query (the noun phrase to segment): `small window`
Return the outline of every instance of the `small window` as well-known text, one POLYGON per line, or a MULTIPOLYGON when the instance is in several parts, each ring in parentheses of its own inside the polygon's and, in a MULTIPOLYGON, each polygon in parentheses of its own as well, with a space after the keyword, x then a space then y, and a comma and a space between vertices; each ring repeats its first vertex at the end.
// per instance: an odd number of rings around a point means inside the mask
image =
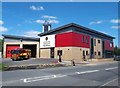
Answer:
POLYGON ((95 54, 96 56, 96 51, 95 54))
POLYGON ((88 37, 86 35, 86 43, 88 43, 88 37))
POLYGON ((99 57, 101 54, 101 52, 98 52, 99 57))
POLYGON ((88 51, 86 51, 86 55, 88 55, 88 51))
POLYGON ((100 43, 100 40, 98 40, 98 43, 100 43))
POLYGON ((83 56, 85 56, 85 51, 83 49, 83 56))
POLYGON ((94 39, 94 46, 96 46, 96 39, 94 39))
POLYGON ((84 36, 82 36, 82 42, 84 42, 84 36))
POLYGON ((110 47, 112 47, 112 43, 110 43, 110 47))

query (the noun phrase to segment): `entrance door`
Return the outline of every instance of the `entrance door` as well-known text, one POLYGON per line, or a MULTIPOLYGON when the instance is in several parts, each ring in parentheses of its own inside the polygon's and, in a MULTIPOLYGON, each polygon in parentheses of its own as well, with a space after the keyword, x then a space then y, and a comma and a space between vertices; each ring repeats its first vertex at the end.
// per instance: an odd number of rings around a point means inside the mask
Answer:
POLYGON ((94 56, 93 57, 94 53, 94 47, 93 38, 91 38, 91 46, 90 53, 90 57, 93 58, 94 56))
POLYGON ((83 49, 83 59, 85 62, 85 51, 83 49))
POLYGON ((54 48, 51 48, 50 51, 50 58, 54 58, 54 48))
POLYGON ((10 58, 11 56, 11 50, 15 49, 20 48, 20 45, 7 45, 6 48, 6 58, 10 58))

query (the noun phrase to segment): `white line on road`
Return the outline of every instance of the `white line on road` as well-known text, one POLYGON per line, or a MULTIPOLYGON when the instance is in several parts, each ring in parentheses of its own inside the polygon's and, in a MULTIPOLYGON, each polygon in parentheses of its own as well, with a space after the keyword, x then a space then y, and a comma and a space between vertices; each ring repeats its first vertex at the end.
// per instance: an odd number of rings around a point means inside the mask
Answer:
MULTIPOLYGON (((79 74, 83 74, 92 73, 100 71, 101 70, 88 70, 90 71, 77 72, 76 72, 72 74, 63 75, 61 74, 53 75, 43 76, 37 77, 27 78, 21 79, 19 80, 23 80, 24 83, 32 82, 37 81, 49 79, 53 79, 63 77, 70 75, 79 74)), ((110 70, 118 68, 119 67, 115 67, 111 68, 107 68, 104 70, 110 70)))
POLYGON ((115 67, 111 68, 107 68, 104 70, 110 70, 118 68, 119 67, 115 67))
POLYGON ((82 74, 89 73, 98 72, 100 70, 92 70, 90 71, 79 72, 74 72, 78 74, 82 74))
POLYGON ((68 76, 66 75, 56 74, 58 75, 52 75, 39 77, 28 78, 22 79, 20 80, 23 80, 24 83, 33 82, 43 80, 49 79, 53 79, 63 77, 68 76))
POLYGON ((110 83, 115 81, 119 78, 115 78, 117 79, 114 79, 100 86, 105 86, 110 83))
MULTIPOLYGON (((24 79, 20 79, 23 80, 24 83, 28 83, 28 82, 35 82, 35 81, 46 80, 46 79, 55 79, 55 78, 65 77, 65 76, 68 76, 68 75, 57 74, 57 75, 40 76, 40 77, 24 78, 24 79)), ((93 72, 98 72, 99 70, 90 70, 90 71, 84 71, 84 72, 74 72, 78 74, 94 73, 93 72)), ((69 74, 69 75, 71 75, 69 74)), ((73 75, 73 74, 72 75, 73 75)))

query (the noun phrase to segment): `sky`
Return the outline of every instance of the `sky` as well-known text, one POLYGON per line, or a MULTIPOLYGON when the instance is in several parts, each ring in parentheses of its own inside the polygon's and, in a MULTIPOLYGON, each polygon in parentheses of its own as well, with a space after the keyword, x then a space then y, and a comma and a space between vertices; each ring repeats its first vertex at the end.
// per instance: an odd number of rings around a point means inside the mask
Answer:
POLYGON ((118 25, 119 22, 120 24, 120 20, 118 18, 118 3, 116 2, 3 2, 2 5, 2 19, 0 19, 0 34, 18 35, 32 37, 39 37, 36 35, 42 32, 42 25, 44 22, 44 20, 49 20, 49 21, 52 25, 52 29, 59 27, 72 22, 78 24, 92 29, 98 31, 112 36, 116 38, 114 41, 114 45, 118 45, 118 29, 120 28, 118 25))

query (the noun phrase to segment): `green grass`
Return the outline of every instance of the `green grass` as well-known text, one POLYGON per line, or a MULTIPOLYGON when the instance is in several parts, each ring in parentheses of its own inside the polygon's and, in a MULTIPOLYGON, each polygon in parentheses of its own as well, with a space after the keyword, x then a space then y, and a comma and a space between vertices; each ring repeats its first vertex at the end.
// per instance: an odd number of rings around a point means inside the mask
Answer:
POLYGON ((0 70, 5 70, 5 67, 7 67, 7 65, 0 63, 0 70))

